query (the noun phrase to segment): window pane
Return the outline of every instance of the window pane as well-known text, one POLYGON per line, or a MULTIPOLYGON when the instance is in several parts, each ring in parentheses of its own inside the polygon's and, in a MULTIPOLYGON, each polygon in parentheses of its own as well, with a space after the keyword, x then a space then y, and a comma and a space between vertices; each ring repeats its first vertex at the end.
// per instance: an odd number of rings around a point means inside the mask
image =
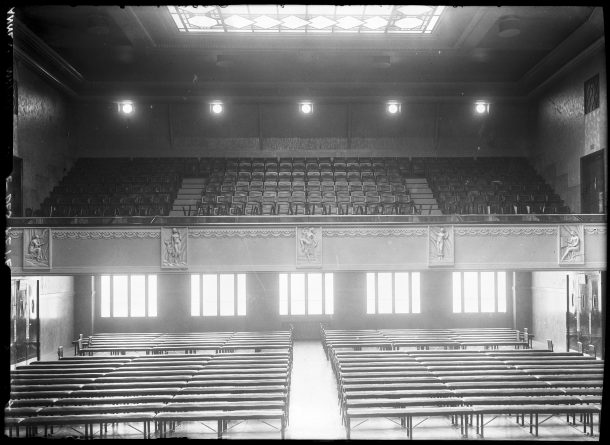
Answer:
POLYGON ((462 312, 461 301, 461 272, 453 272, 453 312, 458 313, 462 312))
POLYGON ((377 292, 378 300, 378 313, 392 313, 392 273, 378 273, 377 276, 378 294, 377 292))
POLYGON ((333 277, 334 279, 333 273, 325 273, 325 296, 324 294, 325 301, 325 314, 332 315, 334 312, 334 292, 333 277))
POLYGON ((464 312, 478 312, 478 272, 465 272, 463 276, 464 276, 464 312))
POLYGON ((506 312, 506 272, 497 272, 497 288, 498 298, 497 305, 498 303, 497 312, 506 312))
POLYGON ((148 275, 148 317, 157 317, 157 275, 148 275))
POLYGON ((413 272, 411 275, 411 302, 412 306, 411 311, 413 313, 420 313, 420 272, 413 272))
POLYGON ((409 313, 409 273, 396 273, 394 281, 395 290, 394 288, 395 302, 395 313, 409 313))
POLYGON ((237 311, 237 315, 246 315, 246 274, 238 274, 237 277, 238 282, 237 283, 237 290, 238 294, 237 303, 238 306, 237 311))
POLYGON ((128 277, 124 275, 117 275, 113 277, 113 317, 128 317, 128 277))
POLYGON ((279 274, 279 311, 280 315, 288 315, 288 279, 287 274, 279 274))
POLYGON ((110 317, 110 276, 104 275, 106 276, 101 276, 101 317, 110 317))
POLYGON ((200 276, 197 274, 192 274, 191 277, 191 316, 197 316, 201 315, 200 310, 200 276))
POLYGON ((135 317, 144 317, 146 313, 145 301, 146 287, 145 275, 132 275, 131 277, 130 288, 131 292, 130 297, 130 316, 135 317))
POLYGON ((220 316, 230 316, 235 315, 234 300, 235 295, 234 280, 234 274, 220 274, 220 316))
POLYGON ((375 300, 376 296, 375 283, 375 273, 367 273, 367 314, 372 314, 376 313, 375 308, 375 300))
POLYGON ((218 309, 217 298, 218 294, 217 283, 217 274, 203 274, 202 277, 202 315, 207 316, 214 316, 218 315, 218 309))
POLYGON ((296 315, 301 315, 305 314, 305 278, 304 274, 291 274, 291 284, 290 288, 291 306, 291 314, 296 315))
POLYGON ((494 312, 495 308, 494 299, 495 301, 495 287, 494 272, 481 272, 481 312, 494 312))
POLYGON ((308 314, 322 314, 322 273, 311 273, 307 275, 308 283, 308 314))

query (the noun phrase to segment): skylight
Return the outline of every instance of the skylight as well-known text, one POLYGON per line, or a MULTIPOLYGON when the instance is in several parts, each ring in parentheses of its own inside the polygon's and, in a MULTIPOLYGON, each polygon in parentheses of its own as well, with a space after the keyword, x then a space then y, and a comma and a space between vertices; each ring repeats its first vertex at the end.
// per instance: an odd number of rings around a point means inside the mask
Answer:
POLYGON ((445 7, 441 6, 369 5, 255 5, 202 6, 168 6, 169 11, 179 31, 187 33, 258 33, 343 34, 347 33, 372 34, 429 34, 433 32, 445 7))

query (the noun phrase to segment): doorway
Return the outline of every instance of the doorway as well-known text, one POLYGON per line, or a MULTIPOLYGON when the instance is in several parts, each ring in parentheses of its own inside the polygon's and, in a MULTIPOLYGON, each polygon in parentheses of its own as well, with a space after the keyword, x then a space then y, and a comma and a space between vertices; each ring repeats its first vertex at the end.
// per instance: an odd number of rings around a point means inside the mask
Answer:
POLYGON ((581 213, 586 214, 590 214, 605 213, 605 202, 606 198, 605 181, 605 161, 604 163, 605 148, 581 158, 580 163, 581 193, 581 213))

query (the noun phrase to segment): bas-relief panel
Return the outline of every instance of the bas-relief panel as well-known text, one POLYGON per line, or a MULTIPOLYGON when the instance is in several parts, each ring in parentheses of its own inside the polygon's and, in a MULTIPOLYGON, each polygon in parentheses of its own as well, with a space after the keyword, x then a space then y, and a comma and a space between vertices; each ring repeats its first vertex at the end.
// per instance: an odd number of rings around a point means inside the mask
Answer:
POLYGON ((23 230, 23 267, 26 269, 51 269, 51 256, 52 252, 51 247, 51 243, 50 228, 44 228, 36 229, 32 228, 27 228, 23 230))
POLYGON ((183 269, 187 267, 188 228, 185 227, 181 228, 161 228, 161 268, 166 269, 183 269))
POLYGON ((322 227, 306 227, 300 228, 296 227, 296 268, 321 267, 322 265, 322 227))
POLYGON ((582 225, 560 225, 558 233, 558 263, 561 265, 584 264, 585 260, 584 249, 584 233, 582 225))

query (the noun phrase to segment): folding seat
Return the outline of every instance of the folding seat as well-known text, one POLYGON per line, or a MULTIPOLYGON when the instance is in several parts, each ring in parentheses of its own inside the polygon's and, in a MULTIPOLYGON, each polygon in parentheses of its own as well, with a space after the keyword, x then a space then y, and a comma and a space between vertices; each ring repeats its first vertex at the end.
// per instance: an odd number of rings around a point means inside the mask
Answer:
POLYGON ((364 195, 350 195, 350 199, 354 214, 365 214, 366 206, 366 199, 364 195))
POLYGON ((304 181, 302 180, 294 180, 292 183, 292 189, 293 193, 296 191, 300 191, 305 192, 306 190, 306 185, 304 181))
POLYGON ((247 181, 249 182, 251 178, 251 173, 247 171, 240 170, 238 174, 237 181, 247 181))
POLYGON ((365 214, 377 214, 381 213, 382 209, 380 203, 380 197, 377 195, 365 195, 365 214))
POLYGON ((235 191, 243 191, 247 192, 250 190, 250 186, 249 182, 245 181, 238 181, 235 186, 235 191))
POLYGON ((297 171, 305 173, 306 169, 305 163, 304 162, 300 162, 294 161, 293 160, 292 169, 293 175, 295 171, 297 171))
POLYGON ((335 182, 347 182, 347 173, 344 171, 335 171, 334 174, 334 178, 335 182))
POLYGON ((290 202, 290 203, 292 210, 292 214, 295 215, 307 215, 309 211, 308 212, 307 200, 306 202, 304 195, 302 198, 293 196, 290 202))
POLYGON ((517 193, 516 196, 516 200, 520 202, 527 202, 532 200, 532 196, 526 193, 517 193))
POLYGON ((252 162, 251 166, 252 172, 264 172, 265 170, 265 164, 264 162, 259 160, 256 160, 252 162))
POLYGON ((283 171, 280 170, 279 174, 278 172, 278 182, 291 182, 292 180, 292 173, 289 171, 283 171))
POLYGON ((264 183, 261 181, 251 181, 250 184, 250 191, 261 191, 261 193, 264 189, 264 183))
POLYGON ((265 175, 265 173, 261 171, 253 171, 251 175, 251 177, 250 181, 253 182, 257 181, 256 182, 260 181, 260 182, 264 181, 265 175))
POLYGON ((347 178, 348 182, 360 181, 361 180, 360 173, 356 171, 349 171, 347 174, 347 178))
POLYGON ((231 205, 232 195, 218 195, 216 198, 215 214, 220 215, 225 215, 229 213, 230 205, 231 205))
POLYGON ((265 181, 264 184, 264 191, 271 191, 276 192, 278 188, 277 183, 278 182, 272 181, 265 181))
POLYGON ((292 200, 295 201, 301 201, 305 202, 306 200, 306 192, 304 191, 294 191, 293 189, 292 194, 292 200))
POLYGON ((237 193, 232 196, 231 205, 229 210, 229 214, 236 215, 241 215, 245 214, 245 206, 248 200, 248 194, 243 192, 241 193, 237 193))
POLYGON ((272 162, 266 162, 265 165, 265 172, 276 172, 277 174, 278 168, 278 163, 274 161, 272 162))
POLYGON ((231 193, 235 192, 235 185, 231 183, 223 183, 220 189, 221 193, 231 193))
POLYGON ((321 171, 320 174, 320 180, 323 182, 334 182, 334 176, 332 172, 328 171, 321 171))
POLYGON ((326 191, 330 191, 334 193, 335 189, 335 185, 333 181, 322 181, 321 184, 320 189, 322 192, 326 191))
POLYGON ((373 192, 377 193, 377 185, 374 183, 367 183, 363 182, 362 186, 362 190, 366 193, 367 192, 373 192))
POLYGON ((388 183, 382 183, 376 185, 376 190, 381 193, 381 192, 392 193, 393 190, 391 185, 388 183))
POLYGON ((318 171, 307 171, 306 174, 306 179, 308 182, 312 180, 315 180, 320 181, 320 172, 318 171))
POLYGON ((306 196, 309 203, 309 198, 319 198, 320 200, 322 199, 322 195, 320 191, 318 190, 310 190, 308 189, 306 196))
POLYGON ((317 161, 314 161, 308 160, 305 165, 305 170, 308 171, 320 171, 317 161))
POLYGON ((320 215, 325 214, 325 211, 321 195, 308 195, 307 202, 309 210, 309 214, 316 215, 320 215))
POLYGON ((387 215, 392 214, 396 214, 397 212, 396 204, 396 200, 395 196, 390 193, 382 193, 380 197, 381 209, 383 214, 387 215))
POLYGON ((335 161, 333 164, 333 169, 335 173, 340 171, 345 172, 347 172, 347 166, 345 162, 343 162, 335 160, 335 161))
POLYGON ((272 181, 277 182, 278 178, 278 175, 277 171, 266 171, 265 174, 264 180, 265 182, 272 181))
POLYGON ((347 192, 349 191, 349 183, 345 181, 341 181, 339 182, 335 182, 335 192, 337 193, 342 191, 347 192))
POLYGON ((292 207, 290 201, 282 201, 278 199, 278 200, 276 204, 276 214, 279 215, 291 215, 292 213, 292 207))
POLYGON ((292 161, 288 160, 280 160, 279 165, 279 172, 292 172, 293 167, 292 165, 292 161))
POLYGON ((292 189, 292 183, 289 181, 281 181, 277 183, 277 190, 280 191, 291 191, 292 189))
POLYGON ((319 179, 311 179, 307 181, 307 188, 316 189, 316 188, 319 190, 321 186, 321 181, 320 183, 319 179))
POLYGON ((302 163, 304 165, 306 162, 306 158, 302 157, 294 157, 292 158, 293 166, 296 163, 302 163))
POLYGON ((362 184, 354 183, 349 183, 349 190, 350 194, 353 194, 353 192, 361 192, 362 195, 364 192, 362 184))
POLYGON ((362 171, 360 177, 363 182, 370 182, 375 183, 376 179, 375 176, 372 171, 362 171))
POLYGON ((278 191, 277 194, 277 201, 284 201, 288 202, 290 199, 292 195, 291 191, 278 191))
POLYGON ((223 182, 233 182, 233 183, 237 181, 237 175, 238 175, 236 171, 225 171, 224 178, 223 182))
POLYGON ((330 161, 320 161, 318 165, 321 172, 331 172, 333 171, 332 164, 330 161))
POLYGON ((276 200, 275 193, 273 196, 269 195, 263 195, 261 207, 261 214, 264 215, 274 215, 276 212, 276 203, 275 198, 276 200))
POLYGON ((252 191, 248 196, 244 211, 245 215, 256 215, 261 213, 262 201, 262 192, 254 192, 257 194, 251 195, 252 191))
POLYGON ((246 171, 250 172, 251 170, 252 164, 252 160, 240 159, 238 163, 238 166, 239 170, 246 171))
POLYGON ((303 171, 293 171, 292 173, 292 177, 293 183, 296 182, 305 182, 305 172, 303 171))

